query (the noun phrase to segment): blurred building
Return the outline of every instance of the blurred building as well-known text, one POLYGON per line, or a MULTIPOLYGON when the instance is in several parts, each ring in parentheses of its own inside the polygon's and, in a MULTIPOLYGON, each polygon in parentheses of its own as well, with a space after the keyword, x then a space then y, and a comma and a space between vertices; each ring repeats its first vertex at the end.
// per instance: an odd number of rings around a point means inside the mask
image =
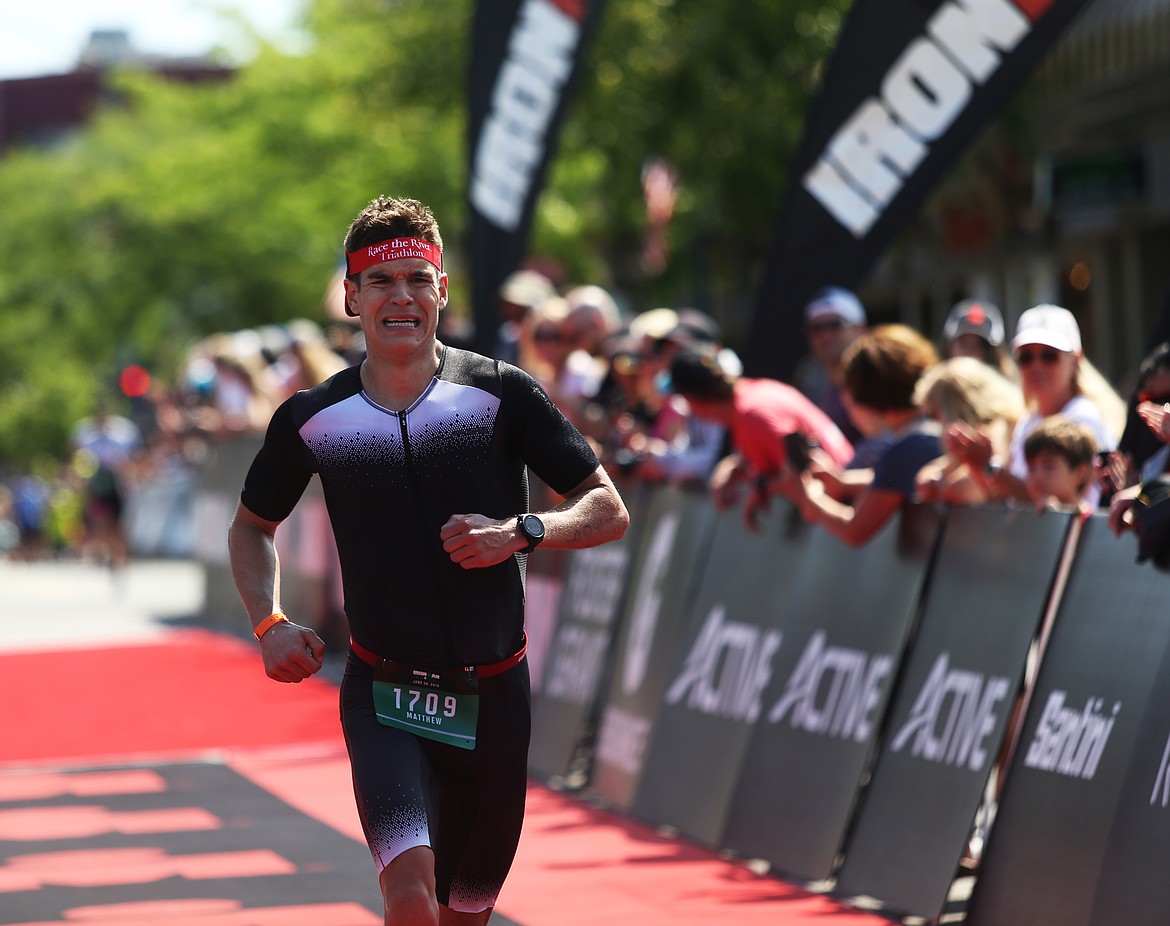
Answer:
POLYGON ((1004 309, 1010 331, 1022 310, 1045 300, 1064 305, 1077 314, 1091 359, 1118 385, 1131 383, 1157 318, 1170 293, 1170 0, 1092 0, 1007 108, 953 170, 916 221, 860 291, 877 321, 903 320, 937 336, 950 307, 961 298, 974 295, 993 300, 1004 309))
POLYGON ((99 30, 93 32, 74 69, 68 73, 0 81, 0 154, 15 145, 51 146, 63 140, 88 121, 97 106, 104 102, 117 103, 117 96, 104 79, 110 68, 127 67, 145 70, 172 80, 191 82, 227 79, 234 71, 200 58, 173 58, 139 52, 130 43, 128 33, 121 30, 99 30))

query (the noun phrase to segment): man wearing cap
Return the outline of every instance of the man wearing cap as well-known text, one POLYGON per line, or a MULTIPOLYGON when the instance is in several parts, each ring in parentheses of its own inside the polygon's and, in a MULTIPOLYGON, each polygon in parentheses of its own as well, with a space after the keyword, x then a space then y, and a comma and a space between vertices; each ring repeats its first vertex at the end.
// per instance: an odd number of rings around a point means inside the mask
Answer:
POLYGON ((805 330, 809 346, 809 355, 797 366, 792 382, 835 422, 851 443, 857 444, 863 437, 847 414, 842 398, 842 355, 867 325, 866 313, 859 299, 851 291, 831 285, 815 292, 804 309, 805 330))
POLYGON ((359 319, 366 339, 366 360, 283 402, 273 416, 262 447, 251 465, 229 533, 230 564, 269 678, 297 684, 320 670, 326 646, 312 629, 292 621, 281 610, 275 534, 315 473, 321 480, 339 556, 352 644, 341 688, 341 715, 360 818, 379 874, 387 925, 486 924, 515 852, 523 814, 530 721, 528 668, 524 658, 524 562, 536 547, 583 548, 619 538, 629 524, 626 508, 584 438, 570 425, 528 374, 506 363, 442 344, 435 335, 448 295, 439 229, 429 209, 417 201, 379 197, 357 215, 346 236, 346 310, 359 319), (540 515, 528 511, 527 466, 565 500, 540 515))
POLYGON ((983 362, 1010 379, 1016 379, 1016 370, 1003 347, 1005 332, 1002 316, 997 306, 987 300, 967 299, 955 304, 948 315, 942 329, 946 357, 967 356, 983 362))

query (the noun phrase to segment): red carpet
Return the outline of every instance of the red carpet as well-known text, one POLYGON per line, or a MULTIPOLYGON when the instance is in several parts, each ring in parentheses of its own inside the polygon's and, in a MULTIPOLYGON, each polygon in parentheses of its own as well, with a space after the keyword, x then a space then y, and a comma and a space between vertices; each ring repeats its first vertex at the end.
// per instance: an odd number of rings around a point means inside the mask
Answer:
POLYGON ((277 684, 265 677, 257 648, 238 639, 197 630, 176 631, 163 643, 78 650, 52 651, 0 656, 0 704, 19 705, 18 722, 6 724, 6 736, 0 739, 0 763, 132 757, 173 753, 189 755, 202 751, 338 741, 337 691, 329 684, 312 678, 298 686, 277 684))
MULTIPOLYGON (((67 820, 57 808, 39 809, 60 826, 96 829, 115 818, 120 826, 160 826, 168 819, 214 849, 216 828, 207 820, 222 819, 224 834, 243 828, 247 809, 268 799, 246 797, 253 785, 296 812, 356 841, 361 839, 340 737, 335 685, 315 678, 296 686, 277 684, 265 678, 255 646, 235 638, 195 630, 177 631, 152 644, 0 656, 0 700, 17 718, 0 738, 0 815, 19 837, 37 809, 5 804, 54 798, 86 804, 67 820), (172 808, 163 817, 137 817, 118 802, 149 802, 152 792, 182 792, 207 793, 201 804, 211 812, 172 808), (74 775, 71 770, 104 766, 157 766, 170 781, 154 780, 150 771, 74 775), (226 769, 206 785, 198 764, 188 773, 174 764, 210 757, 226 769)), ((878 926, 887 922, 747 871, 741 866, 534 784, 529 792, 529 812, 517 862, 497 907, 500 917, 527 926, 758 924, 772 926, 878 926)), ((246 880, 219 913, 211 907, 187 920, 157 888, 136 894, 119 923, 236 924, 245 903, 250 923, 302 922, 330 926, 381 922, 366 911, 377 885, 364 848, 346 841, 332 885, 355 872, 362 888, 344 888, 340 895, 364 902, 339 905, 338 896, 286 919, 293 907, 264 907, 276 874, 246 880)), ((74 921, 79 915, 66 897, 53 907, 55 916, 9 918, 0 911, 0 923, 42 926, 74 921)), ((287 857, 294 855, 288 821, 259 829, 253 836, 287 857)), ((0 862, 0 895, 4 877, 24 856, 6 847, 0 862)), ((330 877, 319 862, 308 862, 285 877, 330 877)), ((185 850, 187 843, 160 840, 166 852, 185 850)), ((42 895, 54 891, 51 880, 39 889, 42 895)), ((277 820, 270 807, 259 820, 277 820)))

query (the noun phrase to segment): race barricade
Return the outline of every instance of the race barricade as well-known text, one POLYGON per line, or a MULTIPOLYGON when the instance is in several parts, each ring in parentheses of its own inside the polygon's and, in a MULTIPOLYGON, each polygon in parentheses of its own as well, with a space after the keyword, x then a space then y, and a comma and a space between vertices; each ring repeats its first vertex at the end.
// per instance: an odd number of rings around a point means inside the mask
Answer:
MULTIPOLYGON (((1134 561, 1133 537, 1114 538, 1103 518, 992 507, 947 510, 910 505, 872 541, 855 550, 802 523, 787 503, 776 504, 757 532, 747 530, 737 509, 718 516, 704 492, 634 484, 621 487, 633 520, 623 540, 584 551, 541 550, 528 563, 528 632, 534 688, 530 772, 651 824, 670 826, 700 844, 763 861, 791 880, 829 881, 839 897, 862 896, 891 916, 938 917, 982 801, 998 796, 966 921, 973 926, 1058 922, 1066 926, 1151 926, 1164 922, 1170 888, 1159 867, 1170 848, 1170 650, 1170 576, 1134 561)), ((225 533, 258 438, 219 443, 198 476, 193 547, 207 574, 204 621, 238 630, 247 628, 228 568, 225 533)), ((336 587, 337 557, 317 482, 278 533, 284 602, 301 620, 344 633, 336 587)))
POLYGON ((648 737, 656 723, 674 667, 681 662, 689 610, 713 534, 715 514, 704 493, 667 487, 656 492, 645 509, 646 525, 628 575, 626 596, 613 650, 614 671, 610 673, 608 690, 603 693, 598 732, 589 777, 589 793, 618 810, 629 810, 642 773, 648 737))
POLYGON ((1114 538, 1099 514, 1086 523, 1068 583, 1040 669, 983 858, 967 920, 968 926, 1021 926, 1044 923, 1078 926, 1164 924, 1168 886, 1159 849, 1170 845, 1170 816, 1166 789, 1168 717, 1167 651, 1170 644, 1170 577, 1146 565, 1135 565, 1133 538, 1114 538))
MULTIPOLYGON (((681 659, 676 661, 658 723, 650 736, 644 772, 632 808, 640 819, 671 825, 703 844, 726 847, 728 832, 738 850, 758 856, 775 847, 783 825, 771 826, 767 820, 785 816, 795 830, 808 820, 809 831, 823 832, 826 825, 812 820, 802 804, 813 790, 831 815, 834 800, 843 806, 840 823, 846 821, 893 676, 894 666, 911 625, 935 530, 926 530, 927 544, 907 543, 897 520, 862 550, 853 550, 802 523, 789 506, 780 504, 758 534, 746 530, 737 510, 720 517, 690 617, 681 659), (829 736, 817 745, 835 754, 850 753, 849 760, 826 771, 823 763, 794 754, 791 737, 801 737, 800 726, 832 728, 837 722, 849 739, 829 736), (829 695, 839 702, 828 707, 817 690, 825 668, 848 651, 856 685, 829 695)), ((814 751, 811 735, 799 748, 814 751)))
POLYGON ((596 729, 598 697, 604 689, 612 662, 611 653, 625 591, 627 570, 647 520, 639 515, 649 494, 645 486, 634 486, 624 497, 638 527, 632 527, 622 539, 602 546, 570 552, 557 618, 538 693, 534 693, 529 768, 535 774, 557 783, 567 778, 573 787, 583 783, 588 770, 580 763, 596 729))
POLYGON ((1026 658, 1039 630, 1070 533, 1079 523, 1072 515, 1053 512, 1038 518, 1033 511, 988 507, 950 510, 912 647, 907 651, 899 684, 872 777, 854 822, 836 887, 841 894, 879 897, 891 910, 934 919, 942 911, 972 825, 1003 743, 1024 677, 1026 658))
POLYGON ((764 859, 784 875, 810 881, 827 879, 832 872, 878 738, 903 657, 918 614, 923 586, 938 535, 940 512, 932 507, 913 507, 862 548, 849 548, 822 530, 794 521, 775 549, 790 578, 777 590, 778 626, 784 636, 764 698, 765 710, 758 720, 737 780, 721 844, 744 856, 764 859))

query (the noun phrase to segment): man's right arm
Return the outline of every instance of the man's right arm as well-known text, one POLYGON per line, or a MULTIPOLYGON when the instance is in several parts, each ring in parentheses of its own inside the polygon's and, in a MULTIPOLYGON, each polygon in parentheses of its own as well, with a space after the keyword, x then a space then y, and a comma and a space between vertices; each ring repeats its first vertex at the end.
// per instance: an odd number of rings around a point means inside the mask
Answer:
MULTIPOLYGON (((279 559, 275 545, 275 533, 279 523, 260 518, 241 503, 229 527, 228 538, 229 559, 234 581, 254 631, 270 615, 280 612, 280 580, 279 559)), ((313 630, 288 621, 276 623, 263 633, 259 641, 266 674, 277 681, 296 683, 313 674, 321 668, 325 645, 313 630)))

